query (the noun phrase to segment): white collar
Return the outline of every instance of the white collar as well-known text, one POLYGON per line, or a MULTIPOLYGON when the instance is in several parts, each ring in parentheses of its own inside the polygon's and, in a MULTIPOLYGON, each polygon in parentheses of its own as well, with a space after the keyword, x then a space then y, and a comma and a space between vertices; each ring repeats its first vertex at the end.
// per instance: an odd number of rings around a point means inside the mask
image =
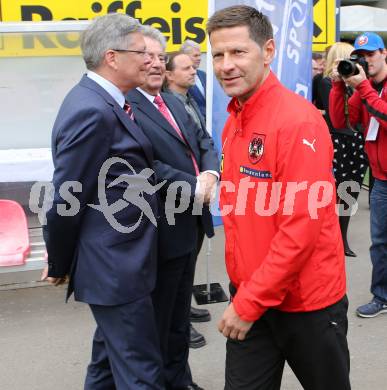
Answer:
POLYGON ((87 78, 88 77, 94 81, 99 85, 107 92, 112 96, 114 100, 118 103, 120 107, 123 107, 125 102, 125 98, 123 94, 119 88, 111 82, 100 75, 92 71, 88 70, 87 74, 87 78))
POLYGON ((152 95, 147 92, 139 87, 135 88, 146 97, 151 103, 155 104, 154 101, 154 99, 157 97, 155 96, 160 96, 160 94, 154 95, 152 95))

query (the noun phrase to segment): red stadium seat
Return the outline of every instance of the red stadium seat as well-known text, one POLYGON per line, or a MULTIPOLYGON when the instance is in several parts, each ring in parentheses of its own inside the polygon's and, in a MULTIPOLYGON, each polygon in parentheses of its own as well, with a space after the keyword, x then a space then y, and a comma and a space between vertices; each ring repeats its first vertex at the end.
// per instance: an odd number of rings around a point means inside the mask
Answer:
POLYGON ((17 202, 9 200, 0 200, 0 266, 10 266, 23 265, 30 251, 27 220, 24 210, 17 202))

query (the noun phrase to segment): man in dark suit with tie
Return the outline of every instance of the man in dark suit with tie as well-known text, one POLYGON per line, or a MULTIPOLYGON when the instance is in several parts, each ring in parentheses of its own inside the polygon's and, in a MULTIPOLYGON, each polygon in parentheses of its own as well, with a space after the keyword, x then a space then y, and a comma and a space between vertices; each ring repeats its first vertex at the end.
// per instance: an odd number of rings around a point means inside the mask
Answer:
POLYGON ((52 151, 55 169, 53 179, 55 190, 53 206, 47 213, 47 223, 44 232, 48 256, 48 266, 43 275, 51 284, 62 284, 66 275, 70 276, 68 296, 74 291, 75 299, 89 304, 97 325, 93 342, 92 357, 87 373, 85 390, 133 390, 138 389, 159 390, 164 389, 161 358, 151 295, 155 285, 156 269, 156 228, 151 221, 157 217, 157 198, 153 191, 155 180, 148 169, 153 166, 152 145, 133 120, 124 96, 131 88, 143 83, 151 61, 146 49, 141 27, 135 19, 123 14, 109 14, 95 20, 82 35, 81 47, 88 72, 66 97, 59 111, 52 133, 52 151), (62 191, 72 187, 71 195, 62 191), (125 202, 132 197, 139 202, 125 202), (144 204, 143 210, 134 204, 144 204))
POLYGON ((206 120, 206 73, 199 69, 200 64, 201 60, 201 55, 200 46, 197 42, 190 40, 185 40, 180 49, 181 52, 189 55, 191 59, 196 70, 195 82, 193 86, 189 90, 190 95, 192 96, 198 105, 202 115, 206 120))
POLYGON ((218 178, 218 159, 212 140, 207 132, 196 126, 180 101, 170 94, 160 93, 165 74, 165 39, 158 30, 148 26, 144 33, 147 49, 152 57, 152 65, 147 74, 145 82, 142 86, 129 92, 127 98, 131 105, 137 122, 153 144, 155 163, 155 171, 159 181, 164 180, 171 184, 183 181, 188 188, 189 206, 185 211, 175 215, 175 224, 171 226, 166 216, 171 208, 184 200, 184 193, 170 205, 166 204, 167 192, 160 190, 161 203, 160 218, 158 226, 159 240, 158 269, 156 287, 153 296, 157 324, 160 336, 166 386, 167 390, 202 389, 193 382, 188 362, 189 344, 189 320, 191 297, 198 242, 203 230, 210 238, 214 234, 211 215, 207 206, 203 207, 202 215, 193 215, 193 200, 196 194, 202 194, 206 203, 210 201, 211 195, 218 178))
MULTIPOLYGON (((168 55, 169 60, 166 66, 166 78, 164 84, 164 90, 171 93, 182 102, 187 112, 198 126, 205 132, 207 131, 204 117, 201 113, 198 105, 189 92, 190 88, 194 85, 197 71, 190 56, 182 52, 175 52, 168 55)), ((210 321, 211 317, 209 311, 205 309, 201 309, 191 306, 190 313, 190 322, 201 322, 210 321)), ((191 324, 190 329, 190 348, 194 348, 205 344, 205 338, 191 324)), ((198 249, 198 254, 201 250, 202 240, 199 240, 198 249)))

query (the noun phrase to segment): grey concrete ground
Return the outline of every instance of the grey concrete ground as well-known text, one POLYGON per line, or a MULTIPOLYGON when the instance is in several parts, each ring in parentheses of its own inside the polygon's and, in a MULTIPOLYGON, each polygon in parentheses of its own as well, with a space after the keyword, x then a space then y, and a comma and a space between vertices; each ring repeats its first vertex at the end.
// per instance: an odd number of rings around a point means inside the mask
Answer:
MULTIPOLYGON (((86 305, 72 302, 64 305, 64 288, 38 287, 34 288, 0 291, 0 390, 77 390, 82 388, 85 370, 90 354, 91 339, 95 325, 86 305)), ((368 253, 369 243, 369 212, 366 200, 368 193, 364 192, 361 196, 359 209, 350 224, 350 241, 352 248, 359 256, 355 259, 347 258, 348 284, 348 293, 350 301, 349 322, 349 342, 351 354, 351 371, 352 389, 357 390, 383 390, 387 388, 387 315, 371 319, 360 319, 355 316, 354 311, 357 306, 369 300, 370 263, 368 253)), ((190 361, 195 380, 207 390, 221 390, 223 386, 225 347, 225 340, 216 330, 216 323, 227 304, 215 304, 208 306, 213 318, 211 322, 197 325, 197 329, 203 333, 207 340, 207 346, 197 350, 191 350, 190 361)), ((218 228, 216 237, 213 241, 213 252, 211 260, 211 272, 213 281, 221 282, 226 289, 227 281, 223 260, 223 247, 224 237, 222 228, 218 228)), ((286 369, 283 380, 282 390, 300 390, 301 386, 291 371, 286 369)), ((199 258, 196 280, 197 284, 205 282, 205 256, 203 252, 199 258)))

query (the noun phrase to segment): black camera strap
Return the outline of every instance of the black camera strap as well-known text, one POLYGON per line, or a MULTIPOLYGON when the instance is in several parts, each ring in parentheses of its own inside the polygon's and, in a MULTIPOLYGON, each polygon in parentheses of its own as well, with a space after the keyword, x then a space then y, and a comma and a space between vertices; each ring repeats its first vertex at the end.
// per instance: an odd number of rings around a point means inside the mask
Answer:
POLYGON ((362 126, 360 125, 356 126, 356 128, 353 127, 350 122, 349 115, 349 99, 351 95, 347 92, 349 91, 347 89, 344 95, 344 111, 346 127, 354 133, 358 133, 359 132, 364 133, 364 130, 362 126))
POLYGON ((344 95, 344 111, 346 127, 354 132, 356 132, 356 131, 352 126, 350 123, 349 116, 349 106, 348 102, 349 98, 349 93, 348 95, 347 90, 344 95))

